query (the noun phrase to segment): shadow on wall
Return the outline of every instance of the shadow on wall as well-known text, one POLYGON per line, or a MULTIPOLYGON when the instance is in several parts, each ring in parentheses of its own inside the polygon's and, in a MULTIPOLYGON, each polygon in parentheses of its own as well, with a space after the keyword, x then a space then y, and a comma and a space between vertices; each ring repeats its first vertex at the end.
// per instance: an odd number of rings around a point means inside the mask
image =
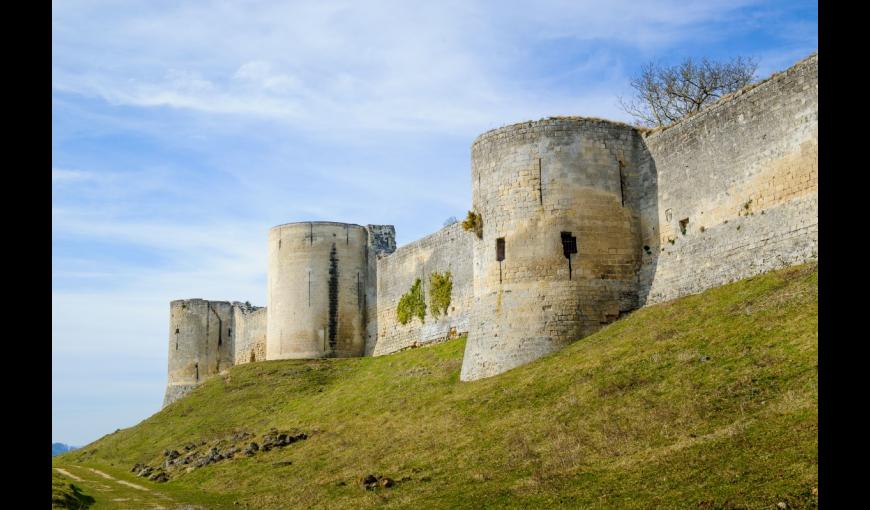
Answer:
POLYGON ((636 172, 629 173, 628 177, 633 180, 627 187, 632 196, 627 198, 633 202, 639 215, 639 230, 641 257, 641 262, 638 274, 638 290, 637 303, 638 309, 646 304, 657 268, 659 255, 662 251, 662 236, 658 198, 658 177, 656 164, 649 149, 646 144, 643 132, 638 132, 636 152, 638 156, 638 167, 636 172))

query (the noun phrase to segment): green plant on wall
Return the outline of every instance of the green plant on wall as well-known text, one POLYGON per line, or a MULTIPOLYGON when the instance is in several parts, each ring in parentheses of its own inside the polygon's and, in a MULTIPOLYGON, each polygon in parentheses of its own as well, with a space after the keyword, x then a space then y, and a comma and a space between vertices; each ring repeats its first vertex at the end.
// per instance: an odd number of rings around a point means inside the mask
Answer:
POLYGON ((417 278, 409 291, 401 296, 397 308, 397 319, 403 325, 407 324, 415 316, 419 317, 421 321, 425 322, 426 306, 423 292, 421 279, 417 278))
POLYGON ((446 314, 451 301, 452 285, 452 274, 448 271, 443 273, 433 272, 430 276, 429 280, 430 284, 429 293, 430 303, 432 315, 437 318, 442 314, 446 314))
POLYGON ((476 236, 480 239, 482 239, 482 217, 480 214, 473 211, 468 211, 466 219, 462 222, 462 226, 464 230, 474 232, 476 236))

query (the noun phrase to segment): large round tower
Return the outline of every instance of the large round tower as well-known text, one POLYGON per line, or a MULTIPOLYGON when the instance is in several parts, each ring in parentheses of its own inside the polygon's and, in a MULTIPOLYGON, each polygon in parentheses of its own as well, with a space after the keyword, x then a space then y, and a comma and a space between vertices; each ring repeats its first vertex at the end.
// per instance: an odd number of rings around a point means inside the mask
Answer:
POLYGON ((635 129, 624 124, 584 118, 555 118, 506 126, 480 135, 472 145, 473 210, 482 216, 482 239, 474 240, 474 302, 460 380, 472 380, 495 375, 538 358, 587 335, 636 306, 638 268, 641 254, 638 217, 628 200, 629 175, 636 175, 642 144, 635 129))
POLYGON ((170 301, 168 365, 168 382, 164 402, 164 406, 181 397, 199 384, 233 365, 234 345, 232 305, 228 302, 196 299, 170 301))
POLYGON ((368 231, 360 225, 331 222, 304 222, 279 225, 269 230, 267 286, 268 284, 266 358, 270 360, 278 359, 363 356, 365 351, 366 321, 366 296, 369 274, 367 255, 368 231))

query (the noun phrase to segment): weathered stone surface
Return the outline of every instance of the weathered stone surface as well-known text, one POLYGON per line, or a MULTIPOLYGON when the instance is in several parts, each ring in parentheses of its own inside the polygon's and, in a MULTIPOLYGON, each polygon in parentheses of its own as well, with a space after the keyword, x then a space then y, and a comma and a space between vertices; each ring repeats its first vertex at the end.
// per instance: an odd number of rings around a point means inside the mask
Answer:
POLYGON ((189 299, 172 301, 170 306, 169 357, 168 382, 163 407, 180 399, 201 383, 239 363, 251 360, 253 354, 259 359, 265 359, 265 327, 266 309, 252 306, 247 303, 189 299))
POLYGON ((301 359, 327 357, 351 357, 364 355, 366 328, 366 291, 370 281, 368 257, 368 230, 359 225, 330 222, 306 222, 281 225, 270 229, 268 245, 267 302, 267 359, 301 359))
POLYGON ((235 325, 234 332, 234 361, 236 365, 259 361, 266 360, 266 353, 267 307, 255 307, 245 304, 234 302, 233 315, 235 325))
POLYGON ((474 303, 461 380, 471 380, 493 375, 526 363, 581 338, 636 307, 672 299, 780 267, 818 259, 817 182, 817 54, 787 70, 666 129, 643 134, 624 124, 581 118, 554 118, 508 126, 482 134, 472 146, 473 207, 483 218, 483 239, 474 243, 474 303), (576 238, 576 254, 571 255, 559 235, 576 238), (503 241, 504 261, 496 255, 503 241))
MULTIPOLYGON (((396 250, 393 226, 319 222, 291 223, 270 229, 267 309, 245 303, 189 299, 170 302, 169 375, 164 406, 234 364, 270 359, 379 355, 469 333, 460 379, 469 380, 495 375, 554 351, 589 334, 637 307, 669 300, 774 269, 818 259, 818 55, 813 56, 668 128, 649 131, 600 119, 557 117, 511 125, 483 133, 472 145, 472 209, 482 217, 482 240, 455 223, 396 250), (430 314, 401 326, 396 319, 397 301, 420 277, 430 314), (435 319, 428 302, 429 276, 450 271, 454 286, 447 314, 435 319)), ((264 451, 299 439, 275 435, 261 445, 264 451)))
POLYGON ((472 250, 474 235, 463 230, 459 223, 447 226, 430 235, 401 247, 390 255, 377 259, 377 337, 369 338, 366 354, 376 356, 461 335, 468 331, 468 319, 473 298, 472 269, 472 250), (427 314, 424 322, 416 317, 403 326, 397 319, 397 305, 402 295, 407 292, 417 278, 421 279, 427 304, 427 314), (443 273, 447 271, 451 272, 452 282, 451 303, 447 313, 437 318, 432 315, 428 296, 430 275, 434 272, 443 273))
POLYGON ((483 239, 474 239, 474 305, 460 379, 471 380, 494 375, 537 358, 589 334, 637 306, 637 273, 640 263, 639 225, 631 180, 648 169, 640 134, 630 126, 606 121, 577 118, 559 118, 510 125, 481 135, 472 146, 472 208, 483 217, 483 239), (498 261, 497 246, 503 242, 504 259, 498 261))
POLYGON ((645 142, 656 166, 657 182, 647 188, 643 212, 643 243, 651 247, 652 255, 645 255, 640 274, 640 304, 657 303, 778 268, 817 259, 818 249, 818 57, 817 53, 754 87, 718 103, 699 114, 646 137, 645 142), (679 223, 688 219, 684 234, 679 223))

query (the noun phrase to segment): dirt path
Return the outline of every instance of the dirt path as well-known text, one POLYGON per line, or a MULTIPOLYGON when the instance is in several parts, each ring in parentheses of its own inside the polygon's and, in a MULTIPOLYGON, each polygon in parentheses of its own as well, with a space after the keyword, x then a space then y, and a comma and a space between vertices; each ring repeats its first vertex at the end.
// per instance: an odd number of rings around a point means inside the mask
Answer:
POLYGON ((147 487, 124 480, 119 479, 102 471, 88 467, 73 465, 65 468, 54 467, 54 469, 61 474, 83 485, 83 488, 94 496, 105 501, 134 503, 138 509, 143 504, 155 509, 162 508, 175 503, 173 499, 167 495, 147 487), (100 478, 84 478, 86 470, 100 478), (137 489, 132 493, 126 488, 137 489), (70 470, 75 470, 78 475, 71 473, 70 470))
MULTIPOLYGON (((101 476, 106 479, 111 480, 116 480, 115 478, 105 473, 100 471, 93 468, 86 468, 88 469, 92 472, 101 476)), ((75 466, 78 467, 80 466, 75 466)))
POLYGON ((55 468, 55 470, 64 475, 74 480, 80 482, 84 481, 83 479, 63 469, 59 468, 55 468))
MULTIPOLYGON (((93 468, 86 468, 94 473, 102 477, 120 484, 144 491, 149 492, 155 492, 150 489, 146 487, 122 480, 119 480, 103 472, 93 468)), ((159 496, 168 498, 168 496, 163 495, 159 493, 155 493, 159 496)))

